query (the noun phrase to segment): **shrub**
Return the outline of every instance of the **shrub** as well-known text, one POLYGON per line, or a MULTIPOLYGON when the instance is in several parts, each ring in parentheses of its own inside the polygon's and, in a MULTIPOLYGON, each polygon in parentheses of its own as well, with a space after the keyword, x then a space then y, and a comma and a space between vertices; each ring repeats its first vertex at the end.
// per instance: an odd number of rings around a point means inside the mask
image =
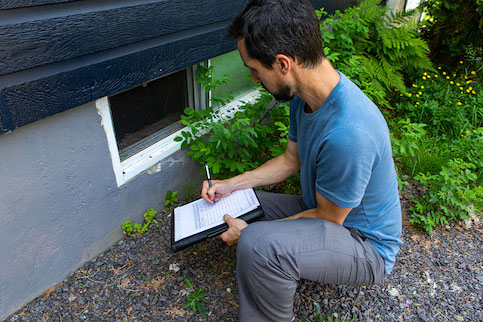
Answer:
POLYGON ((474 164, 465 162, 456 158, 449 161, 448 167, 443 166, 439 174, 433 175, 421 173, 415 177, 422 185, 427 187, 423 197, 413 199, 415 206, 411 207, 413 214, 410 223, 419 225, 431 234, 435 225, 444 225, 452 221, 460 219, 467 219, 467 214, 471 206, 477 214, 483 205, 483 186, 471 187, 470 183, 476 180, 476 176, 473 171, 476 168, 474 164))
MULTIPOLYGON (((425 41, 419 38, 419 25, 411 17, 415 11, 393 13, 385 7, 379 6, 381 0, 367 0, 362 2, 360 6, 347 9, 344 13, 338 11, 333 15, 327 17, 320 26, 322 38, 326 49, 327 56, 336 68, 345 74, 379 105, 390 107, 386 97, 391 90, 395 88, 404 93, 406 89, 402 71, 409 68, 416 69, 432 69, 432 64, 427 56, 429 49, 425 41)), ((326 13, 323 9, 316 11, 319 18, 325 17, 326 13)))
MULTIPOLYGON (((289 108, 287 104, 275 105, 269 108, 272 97, 267 91, 260 89, 260 97, 252 104, 245 104, 231 116, 221 113, 221 109, 215 110, 211 107, 197 112, 191 109, 185 109, 181 123, 189 128, 189 131, 183 131, 181 136, 174 140, 182 142, 182 147, 191 149, 187 153, 193 160, 203 164, 208 164, 213 173, 223 178, 233 176, 258 167, 270 159, 273 155, 277 155, 284 151, 286 143, 286 128, 289 122, 289 108), (283 133, 282 138, 279 133, 283 133)), ((197 80, 201 82, 204 87, 212 89, 217 80, 209 79, 202 73, 197 80)))

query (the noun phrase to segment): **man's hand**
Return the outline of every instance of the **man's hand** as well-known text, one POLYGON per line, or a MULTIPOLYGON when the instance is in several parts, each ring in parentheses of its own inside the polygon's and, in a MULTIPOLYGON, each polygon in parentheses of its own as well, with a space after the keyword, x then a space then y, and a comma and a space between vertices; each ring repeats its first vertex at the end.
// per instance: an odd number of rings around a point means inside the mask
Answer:
POLYGON ((238 239, 239 239, 241 232, 241 230, 248 226, 248 225, 245 221, 241 219, 233 218, 229 215, 224 215, 223 219, 224 219, 227 224, 228 224, 229 228, 227 231, 220 235, 220 238, 230 246, 236 244, 238 239))
POLYGON ((208 202, 213 204, 213 200, 218 201, 223 197, 230 195, 236 189, 229 184, 227 180, 211 180, 212 185, 210 189, 209 183, 206 179, 203 184, 201 195, 204 200, 208 202))

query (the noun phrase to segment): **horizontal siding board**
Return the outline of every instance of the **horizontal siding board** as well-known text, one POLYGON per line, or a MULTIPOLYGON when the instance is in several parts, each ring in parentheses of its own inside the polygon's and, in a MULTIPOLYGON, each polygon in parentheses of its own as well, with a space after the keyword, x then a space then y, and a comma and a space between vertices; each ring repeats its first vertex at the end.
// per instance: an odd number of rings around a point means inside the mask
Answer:
POLYGON ((0 10, 7 9, 21 8, 28 7, 38 6, 48 4, 54 4, 67 2, 78 1, 80 0, 0 0, 0 10))
POLYGON ((17 127, 27 124, 105 96, 119 92, 174 71, 179 70, 199 62, 235 49, 235 42, 224 39, 222 33, 224 28, 216 30, 203 35, 179 40, 121 57, 43 78, 34 80, 4 89, 4 98, 10 111, 13 122, 17 127))
POLYGON ((165 0, 159 2, 72 15, 9 25, 0 26, 0 75, 7 74, 74 58, 173 33, 230 19, 244 6, 245 1, 195 0, 165 0))

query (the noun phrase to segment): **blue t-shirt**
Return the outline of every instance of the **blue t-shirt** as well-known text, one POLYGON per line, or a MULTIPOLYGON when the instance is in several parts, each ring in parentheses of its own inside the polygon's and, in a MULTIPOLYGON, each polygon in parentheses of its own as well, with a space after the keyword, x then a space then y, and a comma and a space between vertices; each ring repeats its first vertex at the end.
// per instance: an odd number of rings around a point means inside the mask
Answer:
POLYGON ((401 210, 397 180, 392 154, 389 132, 385 119, 372 101, 352 82, 340 72, 341 79, 320 108, 309 114, 304 111, 305 102, 296 96, 290 103, 290 126, 288 138, 297 144, 301 166, 300 173, 303 199, 309 209, 317 207, 316 191, 340 207, 353 208, 344 221, 343 226, 357 229, 373 244, 384 260, 386 274, 390 273, 393 267, 396 255, 402 243, 400 239, 402 226, 401 210))

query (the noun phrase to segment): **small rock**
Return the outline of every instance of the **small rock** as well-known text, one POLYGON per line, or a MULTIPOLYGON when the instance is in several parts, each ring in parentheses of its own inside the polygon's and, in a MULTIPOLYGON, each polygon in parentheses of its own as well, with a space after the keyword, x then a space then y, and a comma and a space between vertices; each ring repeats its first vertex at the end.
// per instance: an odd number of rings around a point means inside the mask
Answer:
POLYGON ((229 293, 231 293, 231 288, 227 288, 226 291, 229 293))
POLYGON ((394 297, 395 297, 399 296, 399 291, 395 288, 393 288, 389 290, 389 294, 394 297))
POLYGON ((177 273, 180 269, 181 268, 177 265, 179 264, 174 263, 175 264, 170 264, 169 269, 169 270, 175 272, 173 273, 177 273))
POLYGON ((68 298, 68 301, 71 302, 77 299, 77 297, 72 293, 71 292, 68 298))

